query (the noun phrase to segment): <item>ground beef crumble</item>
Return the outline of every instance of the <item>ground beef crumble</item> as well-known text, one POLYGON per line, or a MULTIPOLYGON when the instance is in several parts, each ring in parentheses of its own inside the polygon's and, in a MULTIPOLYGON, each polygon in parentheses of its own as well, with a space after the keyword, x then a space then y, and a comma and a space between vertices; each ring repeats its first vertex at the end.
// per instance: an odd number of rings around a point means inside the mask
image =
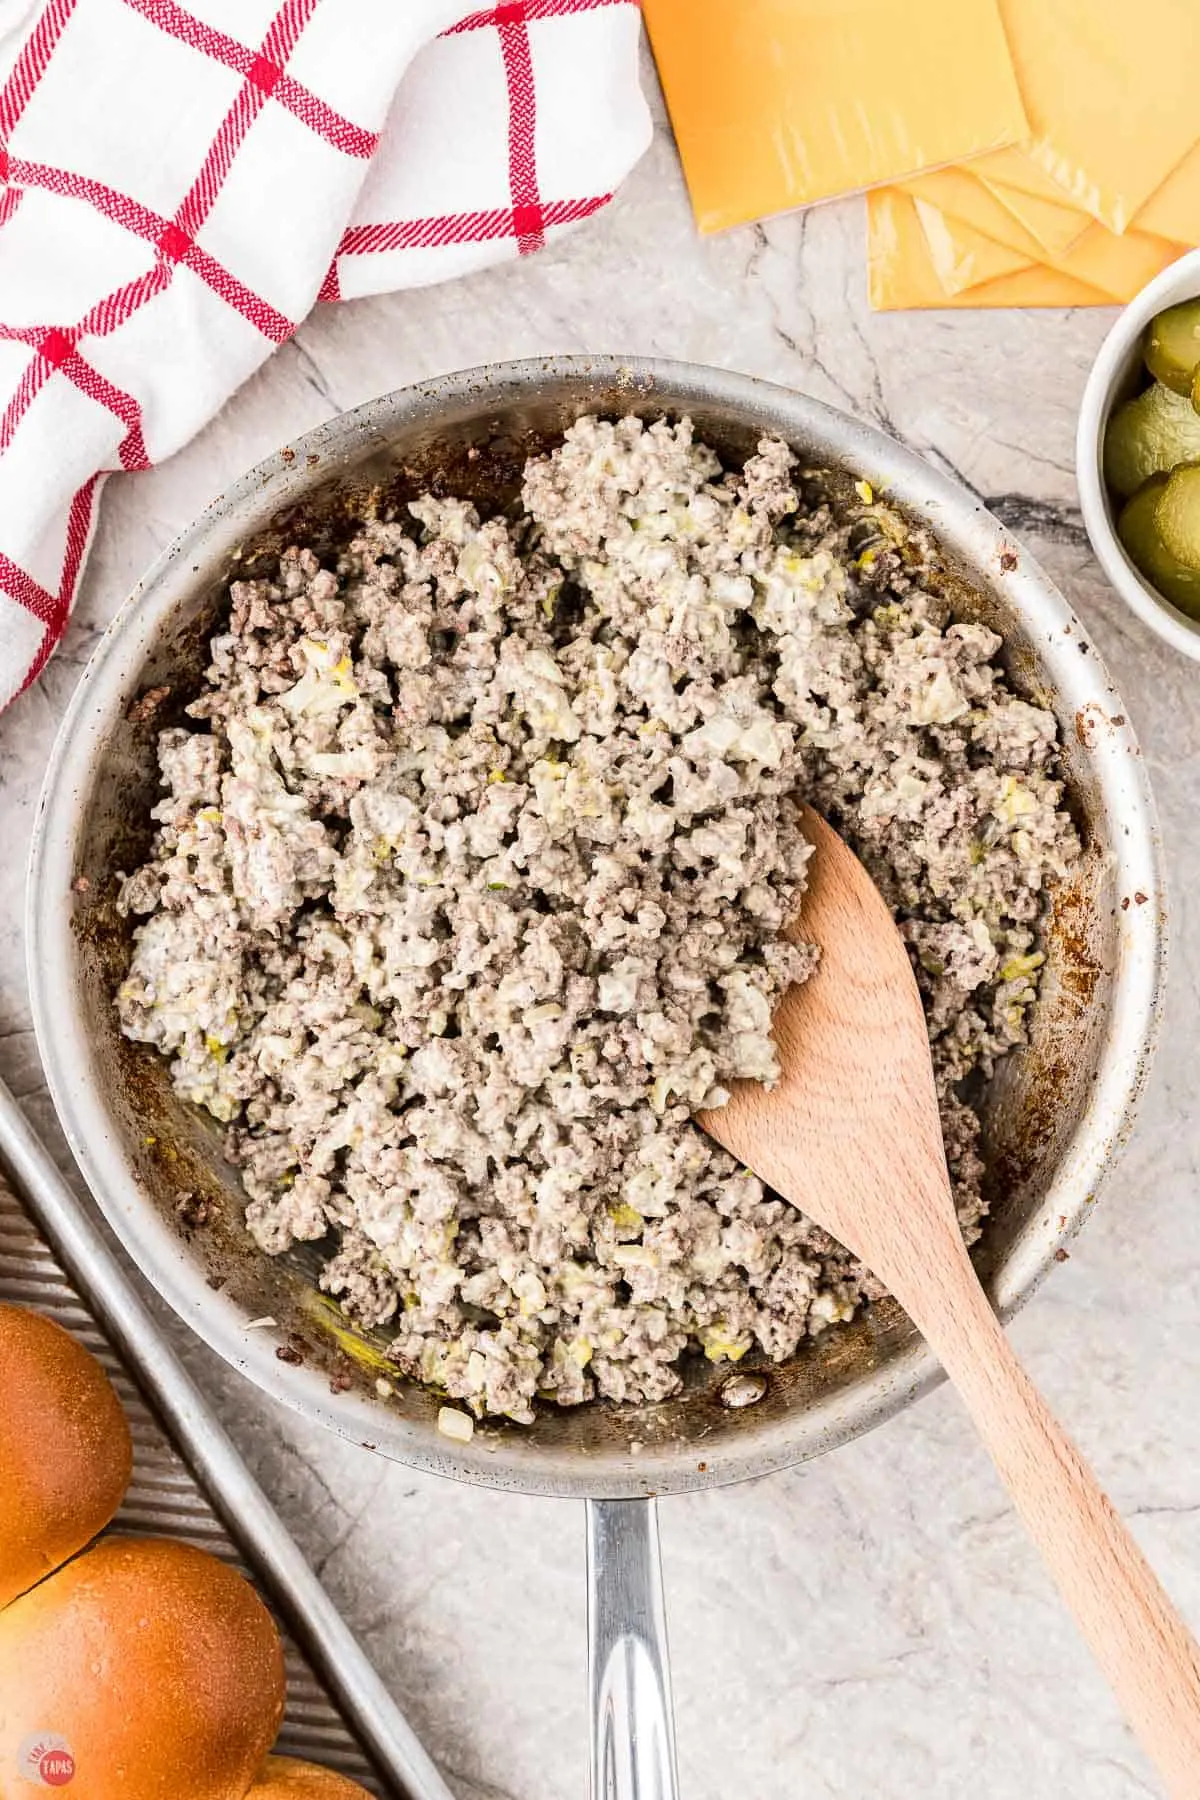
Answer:
POLYGON ((970 1087, 1025 1038, 1047 888, 1079 854, 1058 771, 1054 717, 1014 694, 996 660, 1001 640, 982 624, 954 621, 931 589, 927 547, 866 489, 855 519, 838 519, 783 443, 766 439, 741 471, 726 472, 690 425, 579 421, 554 452, 528 464, 519 515, 482 521, 469 503, 425 497, 401 520, 370 518, 332 568, 298 545, 270 579, 236 582, 191 726, 161 732, 157 835, 149 862, 123 882, 121 906, 142 918, 118 1004, 123 1031, 168 1055, 177 1091, 227 1122, 254 1238, 269 1255, 320 1240, 324 1286, 357 1321, 387 1330, 399 1368, 483 1413, 529 1420, 534 1401, 659 1400, 676 1391, 685 1348, 734 1362, 755 1345, 776 1360, 854 1310, 868 1286, 860 1266, 690 1123, 736 1077, 773 1078, 772 1007, 786 985, 810 973, 817 953, 778 936, 800 902, 807 856, 795 796, 825 812, 863 855, 902 924, 926 1003, 950 1164, 965 1234, 978 1233, 981 1169, 970 1087))

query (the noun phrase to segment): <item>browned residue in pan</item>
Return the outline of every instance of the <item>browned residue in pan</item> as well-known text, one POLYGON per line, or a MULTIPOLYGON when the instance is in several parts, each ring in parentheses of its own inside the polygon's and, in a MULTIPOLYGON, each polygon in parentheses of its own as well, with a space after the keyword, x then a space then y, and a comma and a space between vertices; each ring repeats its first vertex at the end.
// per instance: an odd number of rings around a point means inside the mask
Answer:
POLYGON ((1028 1188, 1061 1135, 1064 1117, 1079 1109, 1079 1036, 1066 1028, 1072 1014, 1084 1032, 1095 1022, 1091 1011, 1107 972, 1097 947, 1098 923, 1086 872, 1053 890, 1043 937, 1055 990, 1066 1001, 1058 1029, 1043 1039, 1037 1035, 1024 1053, 1030 1068, 1019 1125, 988 1162, 986 1192, 992 1207, 1000 1206, 1013 1191, 1028 1188))

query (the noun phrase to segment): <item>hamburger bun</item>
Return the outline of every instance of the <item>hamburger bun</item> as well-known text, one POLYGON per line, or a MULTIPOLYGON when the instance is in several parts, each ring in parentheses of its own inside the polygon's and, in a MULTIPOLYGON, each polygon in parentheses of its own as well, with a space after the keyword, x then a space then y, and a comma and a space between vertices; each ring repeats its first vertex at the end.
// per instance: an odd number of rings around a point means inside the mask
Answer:
POLYGON ((130 1430, 113 1388, 97 1359, 57 1324, 36 1312, 0 1303, 0 1563, 0 1608, 35 1584, 91 1541, 112 1520, 132 1475, 130 1430))
POLYGON ((245 1800, 372 1800, 366 1790, 345 1776, 313 1764, 284 1757, 271 1756, 268 1760, 245 1800))
POLYGON ((273 1619, 249 1583, 228 1566, 197 1548, 168 1540, 109 1536, 0 1612, 0 1792, 7 1793, 11 1773, 42 1747, 71 1760, 70 1789, 82 1800, 177 1800, 182 1791, 195 1800, 241 1800, 262 1766, 283 1717, 285 1688, 282 1646, 273 1619))

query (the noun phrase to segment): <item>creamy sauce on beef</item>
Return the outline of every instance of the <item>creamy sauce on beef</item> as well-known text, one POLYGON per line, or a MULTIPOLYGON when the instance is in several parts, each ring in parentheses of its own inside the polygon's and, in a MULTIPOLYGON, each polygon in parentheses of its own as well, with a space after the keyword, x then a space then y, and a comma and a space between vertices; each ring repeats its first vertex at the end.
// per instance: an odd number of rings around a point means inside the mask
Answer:
POLYGON ((981 624, 954 621, 924 583, 932 550, 871 496, 853 523, 798 493, 791 452, 769 439, 741 471, 726 472, 686 424, 579 421, 555 452, 528 465, 519 515, 482 521, 464 501, 423 498, 404 520, 369 518, 334 567, 296 545, 269 579, 235 582, 191 728, 163 731, 154 853, 122 886, 122 907, 141 917, 118 1003, 123 1031, 168 1055, 177 1091, 227 1123, 254 1239, 272 1256, 308 1239, 328 1249, 321 1283, 357 1321, 386 1330, 399 1368, 484 1414, 530 1420, 534 1401, 659 1400, 676 1391, 685 1348, 731 1363, 755 1347, 776 1360, 853 1311, 869 1287, 860 1265, 693 1126, 692 1110, 720 1103, 730 1080, 777 1075, 770 1014, 784 986, 810 974, 818 951, 782 942, 780 926, 801 907, 806 857, 795 796, 830 814, 865 858, 902 923, 926 1001, 948 1153, 964 1232, 973 1238, 981 1215, 978 1121, 962 1086, 1025 1040, 1047 887, 1079 854, 1058 771, 1054 717, 1015 695, 996 661, 1001 639, 981 624))

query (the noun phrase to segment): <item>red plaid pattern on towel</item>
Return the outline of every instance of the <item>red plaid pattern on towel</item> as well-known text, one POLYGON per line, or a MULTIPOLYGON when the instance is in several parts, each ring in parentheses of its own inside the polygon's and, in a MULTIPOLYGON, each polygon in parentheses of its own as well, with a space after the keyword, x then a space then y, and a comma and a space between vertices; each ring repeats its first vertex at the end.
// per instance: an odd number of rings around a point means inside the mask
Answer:
POLYGON ((638 85, 638 0, 507 0, 482 8, 453 0, 13 0, 0 26, 0 706, 35 679, 63 633, 90 540, 99 485, 107 471, 143 469, 181 446, 300 322, 314 303, 440 281, 537 248, 602 207, 649 143, 650 119, 638 85))

